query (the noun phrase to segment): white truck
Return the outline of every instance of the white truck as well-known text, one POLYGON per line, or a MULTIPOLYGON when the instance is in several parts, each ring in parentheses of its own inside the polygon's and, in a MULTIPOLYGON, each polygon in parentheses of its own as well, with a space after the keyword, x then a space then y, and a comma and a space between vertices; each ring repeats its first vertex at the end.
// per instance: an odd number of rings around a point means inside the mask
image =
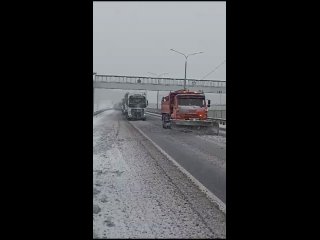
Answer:
POLYGON ((122 112, 126 119, 131 120, 135 119, 136 120, 141 120, 145 121, 146 120, 145 109, 148 105, 148 101, 145 93, 131 93, 127 92, 122 100, 122 112))

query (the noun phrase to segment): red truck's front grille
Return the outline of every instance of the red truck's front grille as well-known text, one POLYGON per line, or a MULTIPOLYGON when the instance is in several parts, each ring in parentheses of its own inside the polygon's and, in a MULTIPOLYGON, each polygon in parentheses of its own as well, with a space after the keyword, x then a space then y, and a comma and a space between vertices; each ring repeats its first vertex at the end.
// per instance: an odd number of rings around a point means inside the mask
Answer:
POLYGON ((205 112, 189 113, 185 113, 177 112, 176 114, 176 118, 179 119, 186 119, 184 120, 193 119, 207 119, 207 113, 205 112))
POLYGON ((181 119, 188 119, 195 118, 199 118, 199 115, 197 114, 180 114, 176 116, 178 117, 176 118, 181 119))

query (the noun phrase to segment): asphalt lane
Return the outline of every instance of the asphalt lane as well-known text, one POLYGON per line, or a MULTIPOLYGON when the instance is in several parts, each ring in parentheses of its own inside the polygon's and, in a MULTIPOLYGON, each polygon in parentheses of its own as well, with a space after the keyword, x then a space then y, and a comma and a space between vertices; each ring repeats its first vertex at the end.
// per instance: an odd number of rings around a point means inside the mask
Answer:
POLYGON ((200 135, 194 132, 184 132, 180 130, 172 129, 163 129, 162 127, 161 118, 154 116, 148 115, 146 121, 131 121, 130 123, 137 127, 141 130, 167 153, 172 157, 192 175, 223 202, 226 203, 226 148, 225 144, 219 144, 218 142, 212 141, 212 137, 200 135))

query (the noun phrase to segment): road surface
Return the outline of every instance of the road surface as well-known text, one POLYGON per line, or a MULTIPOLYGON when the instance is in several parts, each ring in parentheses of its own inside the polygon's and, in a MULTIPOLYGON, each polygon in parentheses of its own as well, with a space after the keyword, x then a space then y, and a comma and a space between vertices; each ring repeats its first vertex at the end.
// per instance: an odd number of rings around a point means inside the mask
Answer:
POLYGON ((163 129, 162 127, 161 118, 147 114, 148 120, 146 121, 132 121, 130 123, 142 130, 145 134, 164 150, 207 188, 217 196, 221 201, 225 203, 226 197, 226 150, 225 137, 219 136, 197 135, 192 132, 188 132, 172 129, 163 129))
MULTIPOLYGON (((217 205, 208 199, 206 195, 169 160, 130 124, 135 125, 145 132, 150 132, 150 136, 157 133, 156 129, 152 128, 152 124, 157 125, 159 120, 153 120, 129 122, 123 119, 119 111, 110 110, 93 117, 93 124, 93 208, 93 228, 94 238, 226 238, 226 231, 225 214, 218 209, 217 205)), ((212 164, 225 170, 225 160, 221 159, 212 164)), ((207 143, 212 147, 212 139, 197 137, 199 142, 207 143)), ((207 145, 201 145, 199 152, 193 154, 199 154, 203 151, 202 158, 207 154, 205 149, 207 145)), ((222 149, 216 146, 224 147, 224 143, 216 142, 215 149, 222 149)), ((172 134, 165 132, 172 138, 172 134)), ((182 142, 176 146, 183 146, 182 142)), ((186 146, 180 150, 185 151, 186 146)), ((223 152, 219 152, 223 158, 223 152)), ((173 158, 175 154, 170 154, 173 158)))

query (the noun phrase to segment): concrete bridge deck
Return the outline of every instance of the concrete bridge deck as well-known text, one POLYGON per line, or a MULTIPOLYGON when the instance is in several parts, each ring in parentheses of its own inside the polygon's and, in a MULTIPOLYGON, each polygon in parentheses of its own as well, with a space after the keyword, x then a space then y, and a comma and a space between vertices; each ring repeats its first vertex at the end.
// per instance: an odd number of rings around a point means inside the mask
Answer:
MULTIPOLYGON (((100 75, 99 75, 95 75, 94 82, 94 88, 118 89, 133 90, 138 90, 161 91, 173 91, 182 89, 184 85, 184 79, 162 78, 143 77, 127 76, 100 75)), ((207 93, 226 93, 226 81, 210 80, 186 79, 186 88, 192 91, 197 91, 201 90, 207 93)))

